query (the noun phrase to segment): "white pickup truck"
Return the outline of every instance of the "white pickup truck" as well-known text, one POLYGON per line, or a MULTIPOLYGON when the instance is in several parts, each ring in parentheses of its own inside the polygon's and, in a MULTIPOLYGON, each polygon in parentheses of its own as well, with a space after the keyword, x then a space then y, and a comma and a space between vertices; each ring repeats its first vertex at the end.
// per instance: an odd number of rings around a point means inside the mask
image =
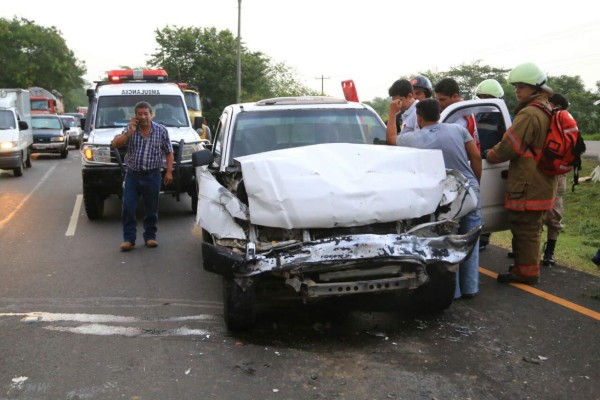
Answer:
MULTIPOLYGON (((373 144, 385 142, 385 124, 368 105, 328 97, 269 98, 255 103, 235 104, 225 108, 219 121, 212 147, 192 154, 199 186, 197 223, 202 230, 203 269, 224 276, 224 320, 230 329, 246 329, 254 325, 256 295, 295 294, 306 303, 333 297, 378 295, 387 292, 407 292, 422 310, 437 312, 449 308, 454 296, 456 267, 472 250, 480 233, 507 229, 507 221, 503 201, 508 164, 489 165, 484 159, 481 192, 484 225, 464 235, 455 234, 458 220, 476 207, 476 198, 465 177, 456 171, 446 170, 441 150, 425 150, 373 144)), ((442 122, 453 122, 471 113, 477 116, 482 151, 497 143, 511 121, 504 102, 497 100, 474 100, 456 103, 443 111, 442 122)))

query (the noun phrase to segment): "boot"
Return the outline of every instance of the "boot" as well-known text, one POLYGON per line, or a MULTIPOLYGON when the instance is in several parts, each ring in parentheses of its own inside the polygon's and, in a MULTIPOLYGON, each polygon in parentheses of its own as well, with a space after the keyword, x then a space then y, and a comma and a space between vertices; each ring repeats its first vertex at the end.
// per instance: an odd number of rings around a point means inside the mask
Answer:
POLYGON ((544 248, 544 253, 542 261, 542 265, 552 267, 550 266, 554 266, 556 261, 554 257, 554 252, 556 244, 556 240, 552 240, 550 239, 545 243, 544 248))

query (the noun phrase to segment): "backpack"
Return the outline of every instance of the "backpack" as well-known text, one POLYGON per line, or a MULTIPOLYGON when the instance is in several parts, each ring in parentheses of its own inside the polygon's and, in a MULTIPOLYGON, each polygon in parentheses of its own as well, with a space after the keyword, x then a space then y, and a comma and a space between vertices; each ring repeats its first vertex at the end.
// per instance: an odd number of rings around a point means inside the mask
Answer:
POLYGON ((538 155, 532 150, 539 169, 547 175, 553 176, 566 174, 572 170, 574 171, 573 191, 574 186, 578 184, 579 172, 581 169, 581 156, 586 150, 585 144, 581 136, 575 120, 567 110, 563 110, 556 108, 550 112, 546 107, 541 104, 533 101, 531 105, 538 107, 544 111, 551 119, 549 129, 547 133, 541 153, 538 155))

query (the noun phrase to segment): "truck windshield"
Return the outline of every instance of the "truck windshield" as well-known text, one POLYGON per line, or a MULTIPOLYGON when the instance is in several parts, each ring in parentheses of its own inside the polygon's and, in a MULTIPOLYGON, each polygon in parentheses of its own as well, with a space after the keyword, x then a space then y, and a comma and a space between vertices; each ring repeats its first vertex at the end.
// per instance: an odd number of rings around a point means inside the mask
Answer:
POLYGON ((8 110, 0 110, 0 130, 12 129, 16 129, 15 120, 13 114, 13 112, 8 110))
POLYGON ((47 98, 42 100, 31 100, 31 110, 45 111, 49 111, 49 106, 47 98))
POLYGON ((201 111, 201 105, 200 98, 198 94, 194 92, 184 92, 184 96, 186 105, 188 109, 191 109, 195 111, 201 111))
POLYGON ((146 96, 103 96, 99 98, 98 105, 94 116, 92 117, 95 122, 95 128, 107 128, 124 127, 128 124, 130 119, 135 115, 135 105, 140 101, 146 101, 152 105, 153 117, 153 121, 164 125, 168 127, 185 127, 189 126, 187 114, 187 110, 180 96, 174 96, 162 95, 156 96, 148 95, 146 96))
POLYGON ((238 115, 233 134, 232 158, 272 150, 326 143, 372 143, 385 142, 385 126, 379 118, 372 112, 360 109, 303 109, 301 110, 283 110, 252 112, 246 112, 238 115))

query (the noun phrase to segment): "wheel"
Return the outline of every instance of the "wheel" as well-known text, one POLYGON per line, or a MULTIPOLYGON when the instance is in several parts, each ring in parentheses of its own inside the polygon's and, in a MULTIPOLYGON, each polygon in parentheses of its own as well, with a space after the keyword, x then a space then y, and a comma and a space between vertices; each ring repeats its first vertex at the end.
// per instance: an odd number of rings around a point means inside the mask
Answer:
POLYGON ((60 155, 60 157, 64 159, 67 158, 68 154, 68 143, 61 152, 60 155))
POLYGON ((197 180, 194 185, 195 189, 196 190, 192 190, 190 195, 191 199, 191 206, 193 214, 197 214, 198 204, 198 185, 197 180))
POLYGON ((233 331, 248 330, 254 326, 256 319, 256 298, 254 289, 251 285, 243 289, 232 278, 223 277, 223 303, 224 319, 228 329, 233 331))
POLYGON ((13 172, 15 177, 19 177, 23 175, 24 164, 23 155, 21 152, 21 157, 19 161, 19 167, 13 168, 13 172))
POLYGON ((32 166, 31 150, 32 149, 28 147, 27 150, 27 154, 25 163, 25 167, 27 168, 31 168, 32 166))
POLYGON ((90 220, 100 219, 103 217, 104 207, 104 198, 103 196, 84 184, 83 197, 84 203, 84 207, 87 215, 90 220))
POLYGON ((413 299, 418 309, 421 311, 429 313, 438 313, 443 311, 450 307, 454 299, 456 280, 456 273, 447 270, 447 266, 440 264, 427 266, 427 272, 429 276, 429 281, 415 290, 413 295, 413 299))

